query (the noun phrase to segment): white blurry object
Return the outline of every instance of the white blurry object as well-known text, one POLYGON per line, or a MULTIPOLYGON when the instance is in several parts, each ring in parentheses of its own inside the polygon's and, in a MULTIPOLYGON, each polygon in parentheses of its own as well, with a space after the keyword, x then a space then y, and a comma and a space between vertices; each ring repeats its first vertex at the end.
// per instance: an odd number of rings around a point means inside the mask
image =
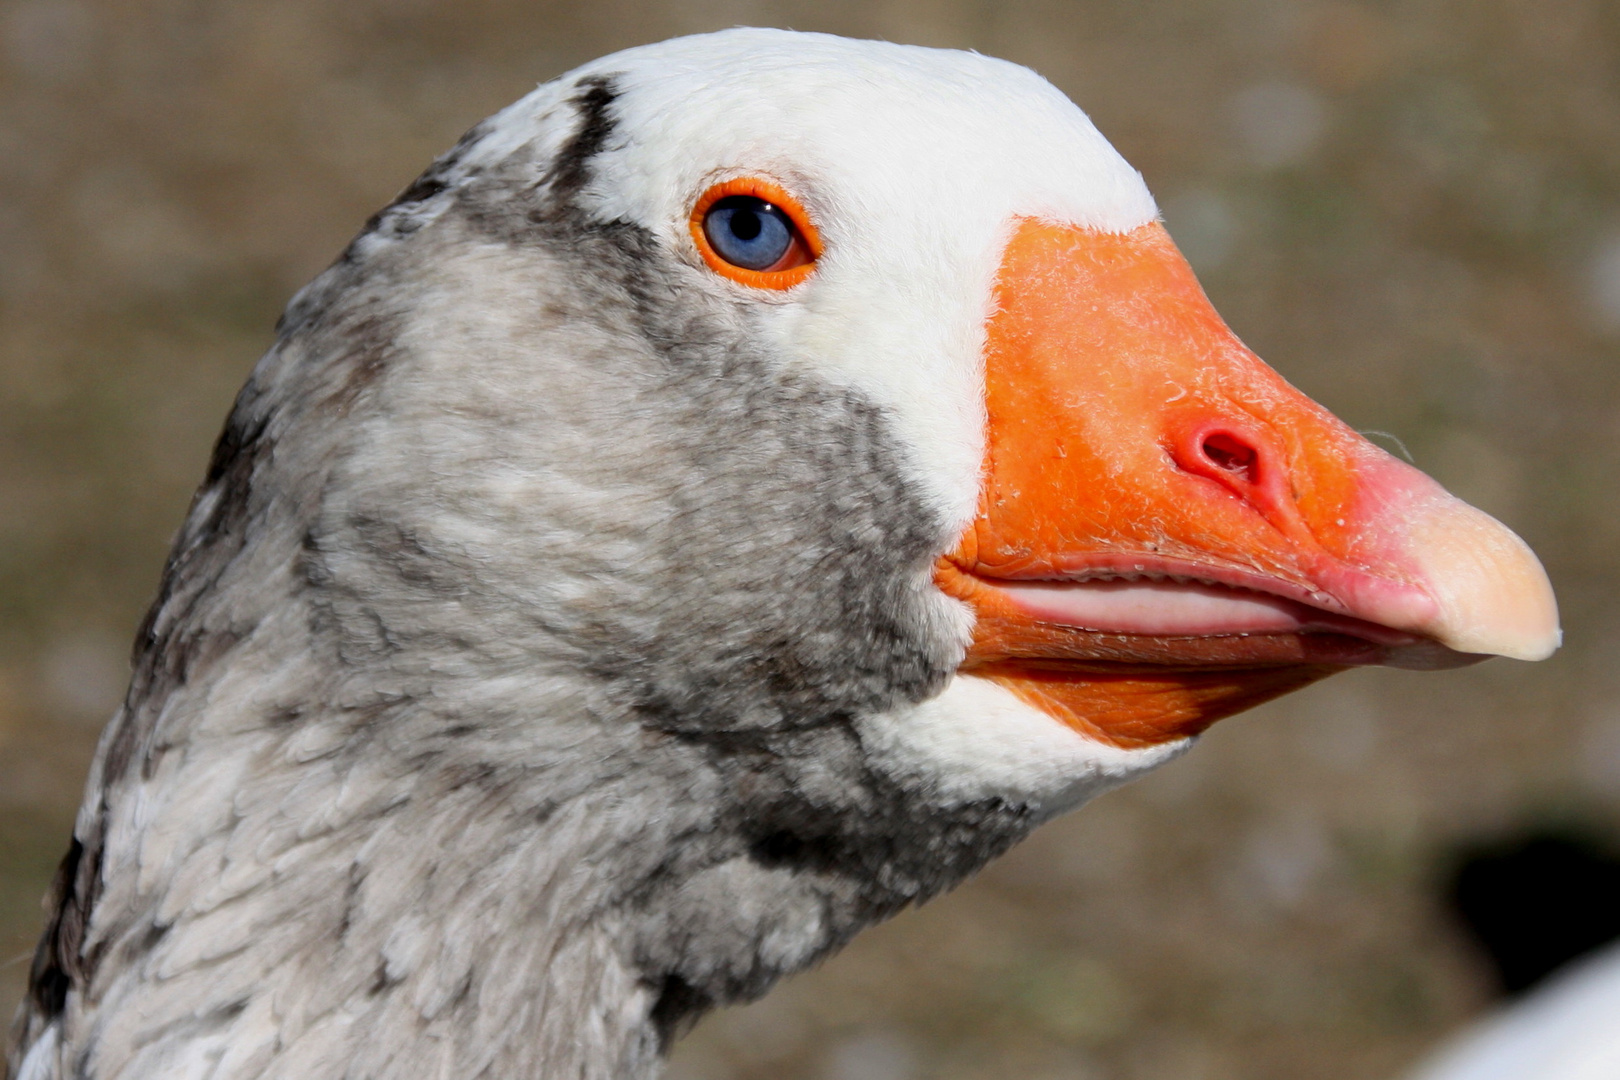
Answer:
POLYGON ((1408 1080, 1615 1080, 1620 1077, 1620 943, 1613 943, 1548 980, 1530 995, 1471 1028, 1409 1076, 1408 1080))

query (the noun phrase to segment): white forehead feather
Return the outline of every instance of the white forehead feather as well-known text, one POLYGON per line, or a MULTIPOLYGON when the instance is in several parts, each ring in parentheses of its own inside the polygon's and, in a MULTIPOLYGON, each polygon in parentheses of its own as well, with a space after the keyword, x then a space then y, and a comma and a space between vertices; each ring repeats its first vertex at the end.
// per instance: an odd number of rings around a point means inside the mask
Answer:
MULTIPOLYGON (((614 132, 593 162, 592 182, 582 196, 598 216, 636 221, 695 262, 687 225, 692 204, 706 187, 729 176, 765 174, 797 195, 813 218, 827 247, 813 279, 791 293, 750 297, 769 309, 762 325, 787 360, 862 390, 891 413, 914 474, 948 523, 965 524, 976 506, 983 444, 982 346, 999 256, 1017 216, 1036 216, 1118 233, 1154 220, 1157 209, 1142 180, 1065 95, 1027 68, 976 54, 766 29, 738 29, 640 47, 596 60, 506 111, 487 141, 559 140, 551 119, 578 79, 597 74, 612 81, 614 132)), ((743 289, 717 279, 716 288, 743 289)))
POLYGON ((904 206, 917 217, 951 229, 972 228, 974 218, 998 222, 1015 213, 1055 218, 1110 231, 1126 231, 1153 219, 1157 210, 1140 177, 1063 94, 1028 68, 972 53, 767 29, 739 29, 636 48, 597 60, 577 73, 610 75, 621 95, 614 112, 627 127, 622 166, 605 201, 661 216, 686 210, 686 188, 718 170, 775 167, 813 186, 808 197, 852 210, 892 214, 904 206))

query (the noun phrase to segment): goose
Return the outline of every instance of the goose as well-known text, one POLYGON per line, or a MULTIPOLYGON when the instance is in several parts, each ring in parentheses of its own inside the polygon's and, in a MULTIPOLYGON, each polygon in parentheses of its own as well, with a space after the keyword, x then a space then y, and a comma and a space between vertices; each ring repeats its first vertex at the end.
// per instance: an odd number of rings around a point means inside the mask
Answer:
POLYGON ((14 1080, 655 1077, 670 1043, 710 1008, 757 997, 872 924, 951 888, 1051 817, 1178 755, 1214 720, 1358 664, 1444 669, 1495 655, 1538 660, 1558 646, 1556 605, 1540 563, 1513 533, 1367 442, 1268 368, 1224 326, 1165 231, 1144 182, 1064 95, 1028 69, 976 54, 741 28, 636 48, 585 64, 480 123, 372 220, 333 265, 295 296, 231 411, 137 637, 129 693, 100 741, 7 1059, 14 1080))

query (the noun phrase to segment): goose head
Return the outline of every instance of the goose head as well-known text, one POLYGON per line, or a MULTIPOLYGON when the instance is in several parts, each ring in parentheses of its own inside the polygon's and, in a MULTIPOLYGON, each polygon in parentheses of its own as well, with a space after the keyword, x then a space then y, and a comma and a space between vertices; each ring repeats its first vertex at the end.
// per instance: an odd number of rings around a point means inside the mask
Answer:
MULTIPOLYGON (((856 671, 928 715, 855 710, 925 759, 947 744, 962 753, 929 782, 961 785, 1006 758, 1010 724, 1042 745, 981 791, 1030 795, 1025 778, 1091 775, 1052 740, 1088 758, 1102 747, 1145 752, 1116 763, 1154 762, 1216 719, 1350 665, 1450 668, 1496 655, 1539 660, 1558 645, 1557 613, 1544 571, 1517 536, 1372 444, 1286 383, 1226 328, 1162 226, 1145 184, 1073 104, 1031 71, 988 57, 750 29, 682 40, 603 59, 502 115, 437 181, 474 190, 505 173, 486 198, 530 190, 576 233, 552 246, 601 261, 574 274, 617 291, 600 312, 641 312, 641 337, 704 374, 698 392, 721 398, 715 384, 817 388, 877 425, 862 462, 825 460, 801 479, 811 491, 882 474, 895 487, 726 526, 728 550, 669 554, 705 595, 717 637, 782 616, 813 634, 776 631, 780 657, 837 640, 856 651, 803 663, 805 683, 845 684, 856 671), (813 597, 835 616, 829 625, 795 603, 813 597), (831 523, 839 538, 787 533, 831 523)), ((751 467, 747 451, 723 468, 716 447, 703 504, 746 507, 787 473, 751 467)), ((845 441, 776 405, 777 438, 845 441)), ((715 416, 714 443, 747 443, 715 416)), ((544 398, 546 371, 521 392, 544 398)))
POLYGON ((957 883, 1044 820, 1181 752, 1213 720, 1353 665, 1449 667, 1494 654, 1535 660, 1557 647, 1557 612, 1540 564, 1508 530, 1370 444, 1267 368, 1219 319, 1162 226, 1144 182, 1065 96, 1027 69, 978 55, 765 30, 737 30, 632 49, 568 73, 479 125, 371 222, 335 265, 297 296, 233 411, 140 639, 131 694, 104 740, 20 1031, 23 1077, 174 1075, 208 1060, 216 1076, 465 1075, 649 1076, 671 1035, 709 1006, 756 996, 872 923, 957 883))

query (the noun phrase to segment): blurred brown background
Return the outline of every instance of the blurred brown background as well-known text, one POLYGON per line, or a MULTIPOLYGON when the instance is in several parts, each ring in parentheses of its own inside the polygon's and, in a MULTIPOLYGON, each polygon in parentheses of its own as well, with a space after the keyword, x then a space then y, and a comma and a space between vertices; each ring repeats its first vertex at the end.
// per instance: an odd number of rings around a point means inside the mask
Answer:
POLYGON ((1453 847, 1540 820, 1620 827, 1620 576, 1613 480, 1620 440, 1620 3, 1594 0, 911 0, 661 3, 386 0, 2 0, 0 15, 0 1016, 19 996, 48 875, 64 845, 98 729, 121 694, 131 636, 218 425, 289 294, 336 254, 360 223, 472 123, 540 82, 606 50, 746 22, 975 49, 1031 65, 1067 91, 1145 174, 1220 310, 1257 352, 1356 427, 1397 434, 1420 466, 1520 531, 1545 559, 1562 597, 1569 645, 1546 665, 1503 662, 1447 675, 1357 672, 1215 729, 1189 757, 1055 825, 956 894, 864 937, 844 955, 755 1006, 714 1016, 676 1054, 679 1077, 908 1080, 1013 1076, 1185 1080, 1388 1078, 1490 1001, 1489 972, 1435 897, 1453 847))

